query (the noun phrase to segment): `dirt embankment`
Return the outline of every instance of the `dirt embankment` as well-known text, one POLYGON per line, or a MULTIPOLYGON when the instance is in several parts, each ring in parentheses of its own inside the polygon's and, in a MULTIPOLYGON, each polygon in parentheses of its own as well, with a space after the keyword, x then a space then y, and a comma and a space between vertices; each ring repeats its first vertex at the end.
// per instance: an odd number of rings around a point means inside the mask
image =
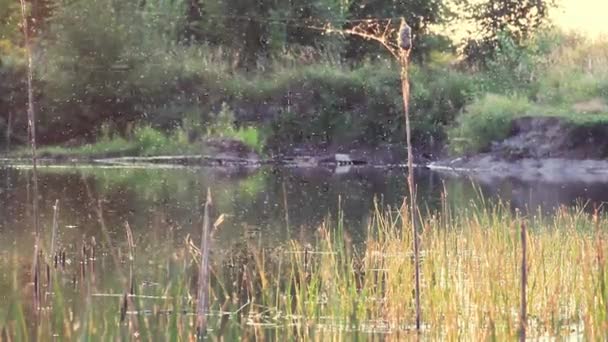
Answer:
POLYGON ((559 158, 579 160, 586 159, 594 159, 599 160, 608 158, 608 125, 578 125, 566 122, 562 119, 553 117, 524 117, 513 121, 510 136, 503 141, 492 144, 491 153, 508 160, 515 160, 525 158, 559 158))
POLYGON ((453 172, 463 172, 471 174, 476 178, 488 180, 498 177, 502 178, 511 177, 530 181, 535 180, 550 182, 562 182, 579 181, 592 183, 597 182, 608 182, 608 124, 583 125, 571 123, 559 118, 551 117, 523 117, 513 121, 509 137, 505 140, 493 143, 490 152, 481 154, 436 162, 429 165, 431 169, 453 172))

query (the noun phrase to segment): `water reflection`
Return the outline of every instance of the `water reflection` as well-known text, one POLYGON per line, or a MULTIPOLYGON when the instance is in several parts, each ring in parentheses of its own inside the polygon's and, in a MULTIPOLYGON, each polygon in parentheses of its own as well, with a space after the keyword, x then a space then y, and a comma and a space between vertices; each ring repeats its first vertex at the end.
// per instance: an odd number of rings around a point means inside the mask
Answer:
MULTIPOLYGON (((208 187, 213 195, 213 218, 224 213, 225 219, 212 240, 211 257, 218 270, 229 273, 237 270, 223 265, 246 264, 251 250, 274 249, 293 239, 314 244, 319 226, 328 216, 343 213, 345 237, 356 243, 364 240, 374 201, 382 207, 400 207, 406 192, 405 175, 401 169, 355 168, 344 174, 324 169, 291 169, 231 170, 188 168, 173 169, 66 167, 60 168, 42 168, 39 173, 41 219, 44 241, 50 241, 54 202, 60 200, 58 248, 67 251, 67 265, 61 281, 68 290, 64 295, 71 300, 75 312, 89 305, 84 300, 102 301, 97 297, 86 299, 81 293, 120 295, 125 289, 124 276, 128 247, 125 226, 127 222, 132 229, 137 257, 136 282, 140 293, 157 294, 170 279, 195 279, 196 271, 187 266, 188 254, 187 237, 199 242, 203 205, 208 187), (91 264, 97 271, 87 289, 79 274, 80 250, 94 238, 99 244, 98 258, 91 264)), ((541 207, 549 213, 556 206, 586 203, 590 209, 608 200, 608 184, 569 183, 557 184, 526 182, 512 178, 474 181, 470 179, 417 169, 418 198, 423 208, 433 210, 441 206, 441 194, 446 191, 448 204, 453 207, 462 206, 471 201, 480 201, 480 194, 488 201, 499 198, 510 202, 513 208, 529 210, 541 207)), ((0 312, 10 304, 13 290, 23 291, 17 297, 27 299, 32 277, 28 274, 32 258, 34 232, 31 206, 30 169, 9 167, 0 170, 0 312)), ((112 299, 104 302, 109 313, 117 312, 117 302, 112 299)), ((238 273, 229 279, 240 277, 238 273)))
MULTIPOLYGON (((282 169, 270 168, 254 171, 227 172, 213 169, 145 169, 84 167, 80 168, 42 168, 40 174, 40 203, 43 229, 48 232, 51 225, 53 203, 58 199, 60 203, 60 225, 64 240, 99 235, 98 220, 92 201, 101 200, 105 220, 112 234, 122 235, 125 221, 130 223, 136 234, 155 234, 157 230, 176 232, 174 239, 166 242, 180 244, 185 236, 197 232, 200 226, 201 208, 208 187, 212 190, 215 212, 225 214, 227 218, 216 238, 219 245, 227 247, 235 240, 254 237, 265 244, 272 245, 293 238, 304 240, 311 239, 314 231, 327 216, 343 212, 347 232, 356 240, 364 239, 365 227, 375 200, 383 206, 399 207, 406 192, 405 177, 401 169, 358 168, 343 174, 323 169, 282 169)), ((587 202, 590 207, 608 201, 608 184, 549 184, 525 182, 510 178, 477 183, 467 178, 442 175, 425 170, 417 170, 417 181, 419 200, 424 208, 434 209, 440 205, 440 193, 447 191, 450 204, 456 206, 479 198, 480 193, 488 199, 499 198, 510 202, 514 208, 529 209, 543 208, 549 211, 560 205, 572 205, 578 202, 587 202)), ((0 190, 0 244, 17 244, 21 248, 30 248, 32 236, 30 198, 30 171, 26 169, 6 168, 0 170, 0 177, 3 181, 0 190)))

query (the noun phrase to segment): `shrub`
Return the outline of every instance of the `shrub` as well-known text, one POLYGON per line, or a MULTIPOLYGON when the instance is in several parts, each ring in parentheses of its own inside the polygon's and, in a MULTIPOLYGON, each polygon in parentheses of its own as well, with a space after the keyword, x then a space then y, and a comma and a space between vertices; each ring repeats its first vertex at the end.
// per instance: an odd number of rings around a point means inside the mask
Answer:
POLYGON ((418 143, 425 143, 432 136, 443 141, 445 127, 452 124, 457 115, 474 97, 479 90, 478 77, 467 73, 451 69, 447 65, 434 68, 412 68, 411 79, 411 106, 415 137, 418 143))
POLYGON ((134 140, 136 144, 141 155, 159 155, 161 151, 166 150, 171 143, 169 139, 160 131, 155 129, 148 125, 137 127, 134 131, 134 140))
POLYGON ((603 97, 608 99, 608 54, 608 41, 604 39, 598 39, 593 42, 574 35, 562 36, 564 43, 547 54, 542 76, 540 83, 539 101, 554 104, 570 104, 575 102, 588 100, 597 97, 603 97))
POLYGON ((0 60, 4 57, 3 64, 0 65, 0 146, 7 142, 7 125, 10 117, 11 125, 11 140, 23 143, 27 142, 27 120, 25 111, 27 100, 26 83, 25 85, 26 74, 26 70, 22 60, 17 56, 12 55, 8 56, 2 56, 0 53, 0 60))
POLYGON ((265 143, 266 139, 260 128, 252 126, 243 126, 237 127, 234 113, 229 106, 224 103, 220 111, 215 116, 207 128, 207 136, 209 137, 233 139, 242 142, 253 150, 259 153, 262 153, 265 147, 265 143))
POLYGON ((191 62, 196 59, 198 51, 182 46, 176 42, 182 19, 179 13, 185 13, 184 1, 145 1, 140 4, 130 1, 99 0, 95 1, 80 1, 67 5, 57 5, 46 38, 40 41, 41 54, 46 57, 38 61, 38 77, 44 81, 44 97, 41 102, 40 118, 50 135, 49 140, 58 141, 93 133, 101 122, 110 120, 120 127, 144 117, 150 122, 166 128, 179 120, 166 108, 177 98, 182 106, 192 102, 192 90, 183 86, 194 77, 188 74, 191 62))
POLYGON ((232 138, 240 141, 251 148, 258 153, 262 153, 264 149, 265 138, 263 133, 259 128, 251 126, 246 127, 240 127, 233 133, 232 138))
POLYGON ((456 126, 451 129, 448 134, 450 147, 453 152, 458 153, 471 153, 487 151, 490 147, 492 141, 504 139, 508 136, 512 119, 518 116, 522 116, 529 112, 532 107, 531 103, 527 99, 517 96, 508 97, 503 95, 487 94, 478 99, 468 106, 463 114, 458 117, 456 121, 456 126))
POLYGON ((285 105, 285 99, 281 110, 275 112, 271 119, 269 145, 274 148, 280 150, 291 144, 303 143, 320 145, 357 143, 374 144, 384 141, 392 141, 401 139, 402 133, 400 121, 402 110, 401 88, 398 69, 388 63, 373 63, 360 66, 352 69, 336 65, 313 65, 282 71, 280 81, 283 85, 279 87, 275 86, 275 93, 285 98, 287 94, 292 94, 290 106, 285 105))

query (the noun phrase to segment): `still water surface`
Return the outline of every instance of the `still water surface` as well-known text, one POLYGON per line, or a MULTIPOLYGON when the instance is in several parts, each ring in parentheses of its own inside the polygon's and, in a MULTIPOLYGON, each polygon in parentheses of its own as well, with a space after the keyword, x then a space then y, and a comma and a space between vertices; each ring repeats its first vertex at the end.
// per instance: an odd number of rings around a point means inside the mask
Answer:
MULTIPOLYGON (((240 244, 254 243, 261 248, 275 248, 293 239, 314 244, 316 230, 325 219, 342 213, 345 231, 354 242, 363 242, 374 202, 384 207, 399 207, 406 192, 405 175, 402 169, 359 168, 343 174, 324 169, 292 169, 228 170, 201 168, 136 168, 71 166, 67 167, 42 167, 39 171, 39 202, 44 240, 50 240, 54 202, 59 201, 57 246, 68 251, 68 261, 77 259, 83 241, 97 240, 99 257, 97 293, 121 293, 123 287, 107 250, 108 242, 124 252, 126 243, 125 223, 131 227, 140 261, 137 269, 139 285, 144 286, 149 279, 158 279, 159 266, 151 260, 168 260, 176 249, 184 246, 187 236, 199 242, 203 202, 209 187, 213 198, 213 217, 226 216, 212 243, 212 259, 232 254, 240 244), (97 208, 101 208, 108 235, 104 237, 99 221, 97 208)), ((550 184, 498 178, 489 183, 477 182, 467 177, 435 173, 428 170, 417 170, 418 197, 423 209, 434 210, 440 206, 442 193, 447 192, 447 201, 452 207, 479 200, 481 195, 488 201, 499 199, 509 202, 512 208, 530 212, 540 208, 547 213, 557 206, 583 204, 592 209, 608 200, 608 184, 571 183, 567 184, 550 184)), ((13 166, 0 168, 0 270, 0 290, 14 287, 14 267, 20 268, 17 281, 26 287, 33 248, 32 190, 31 169, 13 166)), ((0 297, 0 307, 7 307, 10 300, 7 289, 0 297)), ((78 305, 76 295, 73 304, 78 305)))
MULTIPOLYGON (((399 169, 359 168, 344 174, 338 174, 325 169, 296 169, 226 170, 202 168, 136 168, 73 166, 69 167, 42 167, 39 172, 41 222, 44 230, 51 230, 54 201, 59 200, 59 223, 61 238, 66 242, 86 236, 97 236, 99 229, 98 218, 95 210, 97 201, 101 201, 105 221, 111 232, 122 238, 125 222, 129 223, 135 234, 145 236, 160 231, 175 230, 175 240, 166 243, 180 243, 187 234, 196 235, 199 231, 202 206, 208 187, 212 193, 215 215, 224 214, 226 218, 216 239, 220 246, 254 235, 264 243, 275 244, 291 239, 306 239, 328 215, 336 215, 342 209, 346 230, 357 240, 364 238, 366 225, 375 201, 384 206, 399 207, 406 192, 405 174, 399 169)), ((465 176, 447 175, 419 169, 416 175, 419 201, 422 207, 432 210, 439 207, 441 194, 447 191, 449 203, 456 206, 479 200, 480 195, 487 199, 501 199, 510 203, 511 207, 528 211, 535 210, 539 207, 548 212, 561 205, 585 204, 590 208, 608 201, 608 184, 571 183, 565 184, 552 184, 520 181, 516 179, 495 179, 490 183, 481 183, 465 176)), ((21 250, 32 246, 31 187, 31 169, 17 167, 0 168, 0 243, 2 247, 18 245, 21 250)))

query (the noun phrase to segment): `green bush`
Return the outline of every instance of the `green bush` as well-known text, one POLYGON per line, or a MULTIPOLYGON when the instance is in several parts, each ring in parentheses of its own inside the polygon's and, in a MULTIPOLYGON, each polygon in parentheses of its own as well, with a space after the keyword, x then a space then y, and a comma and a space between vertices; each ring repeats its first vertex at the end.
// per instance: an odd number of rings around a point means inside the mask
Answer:
MULTIPOLYGON (((573 109, 576 103, 593 100, 597 103, 608 100, 608 70, 605 66, 608 61, 608 42, 603 41, 590 42, 582 38, 551 31, 538 34, 521 47, 503 42, 494 59, 487 62, 487 69, 477 73, 479 86, 475 92, 479 95, 456 120, 453 126, 448 132, 450 149, 456 153, 471 153, 487 151, 493 141, 504 139, 508 135, 511 121, 514 117, 527 115, 560 117, 574 124, 598 124, 606 121, 606 113, 601 112, 582 115, 573 109)), ((463 83, 459 88, 466 87, 463 83)))
POLYGON ((220 111, 219 111, 208 125, 206 136, 214 138, 220 138, 233 139, 242 142, 253 150, 259 153, 262 153, 265 147, 265 141, 266 139, 261 129, 253 126, 243 126, 237 127, 234 113, 229 106, 224 103, 220 111))
POLYGON ((163 151, 167 150, 172 143, 161 131, 155 129, 148 125, 138 127, 134 130, 134 134, 133 139, 137 146, 141 155, 159 155, 163 151))
POLYGON ((532 109, 532 105, 526 98, 515 96, 509 97, 501 95, 487 94, 466 107, 465 112, 457 118, 456 125, 448 132, 450 149, 457 154, 483 152, 489 149, 492 141, 501 140, 508 136, 513 118, 527 114, 532 109))
POLYGON ((355 142, 369 144, 375 144, 385 141, 393 141, 401 139, 402 132, 400 119, 403 106, 398 69, 389 63, 363 64, 353 69, 338 65, 316 65, 304 66, 290 70, 280 70, 281 74, 274 89, 275 97, 280 96, 279 100, 283 103, 282 108, 275 112, 271 120, 269 142, 270 147, 279 150, 292 144, 347 144, 355 142), (291 94, 291 104, 287 105, 287 94, 291 94))
POLYGON ((39 48, 43 51, 45 58, 39 61, 37 77, 44 81, 40 117, 42 127, 46 128, 47 136, 61 133, 66 135, 65 139, 94 133, 101 122, 112 120, 119 128, 144 117, 151 123, 167 128, 181 119, 168 109, 177 101, 180 108, 196 106, 192 89, 186 87, 186 83, 195 83, 193 75, 189 74, 193 60, 198 60, 201 53, 198 49, 180 45, 176 40, 180 29, 180 13, 185 13, 184 1, 147 1, 140 4, 130 1, 97 0, 93 1, 79 1, 69 5, 56 5, 46 39, 41 40, 39 48))
POLYGON ((25 111, 27 100, 27 95, 25 79, 26 79, 26 71, 24 61, 17 56, 12 55, 3 57, 0 53, 0 60, 4 57, 4 64, 0 65, 0 146, 4 145, 7 141, 7 126, 10 116, 11 126, 11 140, 23 143, 27 142, 27 117, 25 111))
POLYGON ((263 153, 265 145, 265 140, 264 135, 259 128, 251 126, 246 127, 239 127, 234 133, 232 137, 237 140, 241 141, 255 151, 259 153, 263 153))
MULTIPOLYGON (((132 135, 129 140, 116 134, 112 134, 108 125, 103 125, 99 139, 94 143, 86 144, 76 147, 44 146, 39 149, 39 152, 42 157, 64 157, 87 158, 97 158, 127 156, 137 155, 142 156, 174 155, 179 154, 199 154, 202 152, 200 144, 192 143, 189 141, 187 132, 181 128, 177 128, 168 134, 163 132, 148 125, 137 126, 133 131, 132 135)), ((13 153, 15 157, 29 156, 29 149, 21 149, 13 153)))
POLYGON ((412 119, 414 127, 414 136, 419 144, 429 142, 432 136, 434 140, 444 141, 445 136, 445 128, 452 124, 457 116, 468 103, 470 103, 479 90, 479 81, 477 76, 460 71, 454 70, 446 66, 422 69, 416 67, 412 68, 411 77, 411 103, 412 119))
POLYGON ((586 101, 598 97, 608 99, 608 54, 608 41, 604 39, 598 39, 593 41, 574 35, 564 35, 560 38, 565 42, 545 55, 542 73, 539 82, 540 89, 538 98, 539 102, 555 105, 572 104, 581 101, 586 101))

